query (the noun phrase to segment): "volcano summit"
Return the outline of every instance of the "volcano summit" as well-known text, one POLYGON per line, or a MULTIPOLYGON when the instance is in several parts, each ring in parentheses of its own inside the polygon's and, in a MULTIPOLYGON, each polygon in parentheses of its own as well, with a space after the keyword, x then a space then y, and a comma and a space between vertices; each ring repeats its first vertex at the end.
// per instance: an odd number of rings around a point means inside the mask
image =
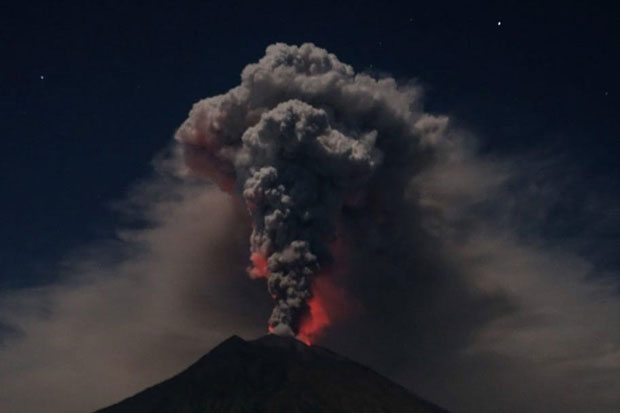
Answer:
POLYGON ((236 336, 229 338, 178 375, 143 391, 115 405, 102 409, 97 413, 206 412, 422 412, 444 412, 446 411, 415 396, 402 387, 363 366, 318 346, 308 346, 293 338, 274 335, 268 335, 253 341, 246 341, 236 336))

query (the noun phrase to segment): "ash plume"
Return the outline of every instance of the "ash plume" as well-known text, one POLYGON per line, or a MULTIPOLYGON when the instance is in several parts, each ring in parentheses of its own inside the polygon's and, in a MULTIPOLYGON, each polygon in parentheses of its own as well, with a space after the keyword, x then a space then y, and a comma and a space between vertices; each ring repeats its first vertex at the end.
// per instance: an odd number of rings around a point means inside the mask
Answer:
POLYGON ((251 235, 250 277, 267 277, 269 291, 276 303, 269 321, 269 329, 277 334, 298 335, 303 324, 312 319, 313 280, 319 275, 329 277, 329 267, 334 258, 330 245, 337 236, 339 215, 344 208, 367 207, 372 193, 403 193, 410 177, 429 160, 445 120, 424 114, 415 108, 419 92, 413 85, 400 85, 392 78, 376 79, 366 74, 359 74, 325 50, 310 44, 295 46, 275 44, 266 48, 266 54, 258 63, 248 65, 242 72, 240 85, 221 95, 208 98, 196 103, 174 137, 183 145, 187 164, 194 173, 206 175, 226 190, 241 195, 253 220, 253 231, 251 235))
POLYGON ((275 322, 276 332, 310 339, 329 323, 349 318, 320 336, 320 344, 360 362, 429 399, 457 412, 575 411, 617 412, 620 404, 620 305, 617 269, 607 270, 572 242, 591 243, 604 257, 610 244, 609 229, 619 227, 618 195, 600 193, 574 161, 550 158, 535 147, 525 155, 482 153, 473 133, 450 126, 446 117, 424 114, 418 86, 357 73, 330 54, 311 45, 296 47, 273 45, 261 61, 244 69, 240 87, 198 103, 175 137, 180 143, 153 159, 153 175, 135 183, 118 211, 126 222, 144 222, 146 226, 117 226, 115 239, 99 238, 69 251, 54 271, 59 281, 44 286, 0 291, 0 411, 20 412, 56 411, 66 413, 91 411, 167 378, 232 334, 256 338, 264 333, 261 324, 271 308, 262 285, 245 279, 249 248, 250 277, 272 279, 278 294, 276 317, 295 319, 298 326, 275 322), (565 210, 567 193, 574 199, 575 215, 590 228, 575 241, 548 233, 559 205, 565 210), (187 179, 187 171, 210 179, 187 179))

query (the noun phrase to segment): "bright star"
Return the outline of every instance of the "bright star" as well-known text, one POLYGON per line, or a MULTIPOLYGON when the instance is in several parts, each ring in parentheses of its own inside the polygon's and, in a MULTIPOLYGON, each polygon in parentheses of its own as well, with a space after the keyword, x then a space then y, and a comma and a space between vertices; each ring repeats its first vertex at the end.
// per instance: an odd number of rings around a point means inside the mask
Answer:
POLYGON ((497 24, 499 26, 501 26, 501 21, 498 21, 497 24))
POLYGON ((44 80, 44 76, 42 74, 40 77, 41 80, 44 80))

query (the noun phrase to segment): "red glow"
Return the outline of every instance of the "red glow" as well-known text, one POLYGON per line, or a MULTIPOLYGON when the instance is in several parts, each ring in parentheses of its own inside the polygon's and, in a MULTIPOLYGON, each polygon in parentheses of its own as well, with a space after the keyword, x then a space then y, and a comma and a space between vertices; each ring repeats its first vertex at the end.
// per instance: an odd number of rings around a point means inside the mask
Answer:
POLYGON ((331 278, 335 274, 332 272, 328 273, 322 272, 315 276, 312 285, 312 290, 313 296, 309 299, 308 304, 309 310, 301 320, 298 336, 299 339, 309 345, 327 327, 334 321, 343 317, 348 313, 349 304, 349 300, 343 289, 334 284, 331 278))
POLYGON ((299 339, 309 345, 311 345, 311 340, 325 328, 330 324, 330 319, 321 297, 315 293, 315 295, 308 301, 309 311, 302 321, 298 336, 299 339))
POLYGON ((252 262, 252 267, 248 268, 248 272, 251 278, 263 278, 268 276, 268 270, 267 265, 268 265, 266 257, 261 254, 257 252, 253 252, 250 257, 250 261, 252 262))
POLYGON ((201 146, 189 144, 184 145, 184 160, 190 171, 196 176, 208 179, 215 183, 222 190, 231 194, 234 190, 236 176, 234 169, 230 162, 218 156, 219 147, 211 142, 207 142, 201 146))
POLYGON ((313 277, 312 286, 312 296, 308 302, 309 311, 301 318, 298 339, 309 345, 329 326, 353 314, 362 312, 361 304, 354 298, 349 295, 343 287, 346 285, 345 278, 348 274, 346 262, 348 258, 346 244, 342 238, 338 237, 330 242, 330 251, 335 259, 328 268, 324 267, 322 271, 313 277))
MULTIPOLYGON (((312 296, 308 301, 308 311, 301 319, 297 338, 301 341, 310 346, 315 338, 331 323, 330 314, 332 314, 333 303, 331 301, 331 296, 330 291, 333 290, 333 286, 329 278, 333 275, 330 270, 323 269, 321 273, 316 274, 312 282, 312 296), (330 301, 326 304, 326 298, 330 301)), ((335 245, 332 245, 330 249, 335 250, 335 245)))

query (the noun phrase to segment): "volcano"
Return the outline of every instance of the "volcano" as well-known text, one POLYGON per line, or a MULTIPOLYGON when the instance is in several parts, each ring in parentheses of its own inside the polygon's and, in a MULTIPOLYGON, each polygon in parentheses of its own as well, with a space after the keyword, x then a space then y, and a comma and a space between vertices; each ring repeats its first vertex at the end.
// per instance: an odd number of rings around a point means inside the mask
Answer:
POLYGON ((181 373, 116 404, 97 411, 101 413, 202 412, 397 412, 442 412, 446 411, 418 397, 370 369, 318 346, 309 346, 291 337, 283 337, 271 334, 252 341, 246 341, 236 336, 227 339, 181 373))

